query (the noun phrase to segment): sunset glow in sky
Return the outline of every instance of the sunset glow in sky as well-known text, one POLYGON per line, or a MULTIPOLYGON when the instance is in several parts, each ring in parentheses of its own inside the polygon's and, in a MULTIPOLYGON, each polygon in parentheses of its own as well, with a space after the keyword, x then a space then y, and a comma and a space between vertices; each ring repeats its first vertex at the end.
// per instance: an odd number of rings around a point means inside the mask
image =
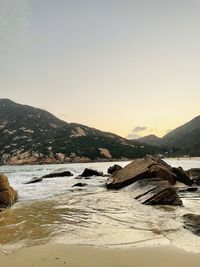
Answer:
POLYGON ((0 98, 9 98, 19 103, 31 105, 45 109, 66 121, 80 123, 106 131, 110 131, 125 137, 135 137, 153 133, 161 136, 169 131, 199 115, 200 87, 200 0, 194 0, 67 0, 6 0, 0 2, 0 98))

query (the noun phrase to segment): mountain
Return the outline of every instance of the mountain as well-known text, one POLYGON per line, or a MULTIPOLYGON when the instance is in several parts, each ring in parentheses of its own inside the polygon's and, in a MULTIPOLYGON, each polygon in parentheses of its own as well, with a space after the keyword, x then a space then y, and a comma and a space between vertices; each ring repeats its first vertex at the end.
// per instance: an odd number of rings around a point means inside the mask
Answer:
POLYGON ((111 133, 105 132, 76 123, 68 123, 59 119, 50 113, 41 109, 16 103, 8 99, 0 99, 0 164, 34 164, 72 162, 84 162, 94 160, 99 160, 130 159, 143 156, 148 153, 154 154, 159 153, 159 149, 155 147, 135 141, 130 141, 117 135, 111 133))
POLYGON ((162 144, 174 147, 177 152, 181 154, 187 154, 193 156, 199 156, 200 154, 200 116, 198 116, 193 119, 185 124, 179 127, 165 135, 162 139, 162 144))
POLYGON ((138 139, 137 140, 137 141, 151 145, 155 146, 159 146, 162 145, 161 138, 157 137, 158 136, 151 134, 153 135, 148 135, 140 138, 138 139))
POLYGON ((136 140, 144 143, 158 146, 162 146, 166 147, 170 150, 172 155, 183 155, 196 156, 200 156, 200 116, 198 116, 193 119, 185 124, 179 127, 165 135, 163 138, 159 138, 153 135, 144 137, 136 140))

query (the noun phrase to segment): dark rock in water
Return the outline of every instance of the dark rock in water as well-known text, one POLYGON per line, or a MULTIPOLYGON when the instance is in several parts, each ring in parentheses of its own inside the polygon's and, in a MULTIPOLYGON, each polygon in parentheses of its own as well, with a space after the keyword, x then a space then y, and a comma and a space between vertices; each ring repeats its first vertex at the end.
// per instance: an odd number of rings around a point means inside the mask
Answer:
POLYGON ((138 188, 140 188, 142 193, 136 196, 135 199, 137 199, 140 203, 148 205, 182 205, 182 201, 181 200, 176 192, 175 188, 171 187, 169 182, 167 181, 163 181, 159 179, 155 178, 151 179, 146 179, 140 180, 136 182, 138 188))
POLYGON ((49 178, 62 177, 66 177, 73 176, 73 174, 69 171, 64 171, 62 172, 53 172, 49 174, 42 176, 42 178, 49 178))
POLYGON ((112 174, 121 169, 123 168, 119 165, 117 164, 114 165, 108 168, 107 173, 112 174))
POLYGON ((178 190, 179 193, 188 192, 194 192, 198 191, 198 188, 196 187, 187 187, 189 188, 179 189, 178 190))
POLYGON ((28 184, 40 182, 44 179, 41 177, 35 177, 30 180, 24 183, 24 184, 28 184))
POLYGON ((80 182, 75 184, 71 187, 84 187, 88 185, 86 183, 82 183, 80 182))
POLYGON ((139 159, 134 160, 133 162, 129 164, 125 167, 114 173, 111 177, 107 179, 107 181, 106 185, 108 189, 119 189, 125 186, 127 186, 137 181, 138 180, 147 178, 151 179, 156 177, 167 181, 171 184, 175 184, 176 180, 176 176, 173 172, 172 168, 166 163, 159 158, 155 158, 151 156, 147 155, 145 158, 139 159))
POLYGON ((182 167, 178 167, 178 168, 173 167, 172 169, 174 173, 177 177, 176 176, 176 180, 185 184, 191 186, 193 182, 192 181, 190 178, 191 177, 187 174, 188 173, 184 171, 182 167))
POLYGON ((195 192, 199 189, 196 187, 190 187, 186 189, 188 193, 189 192, 195 192))
POLYGON ((99 176, 103 176, 103 173, 102 172, 98 172, 98 171, 86 168, 80 176, 80 177, 84 177, 99 176))
POLYGON ((194 214, 186 214, 183 216, 185 228, 189 230, 193 233, 199 236, 200 236, 200 215, 194 214))
POLYGON ((194 184, 199 185, 200 185, 200 168, 192 168, 188 170, 187 169, 187 173, 194 184))
POLYGON ((14 190, 10 185, 8 181, 8 178, 2 173, 0 173, 0 210, 8 207, 12 205, 17 201, 18 197, 17 191, 14 190))

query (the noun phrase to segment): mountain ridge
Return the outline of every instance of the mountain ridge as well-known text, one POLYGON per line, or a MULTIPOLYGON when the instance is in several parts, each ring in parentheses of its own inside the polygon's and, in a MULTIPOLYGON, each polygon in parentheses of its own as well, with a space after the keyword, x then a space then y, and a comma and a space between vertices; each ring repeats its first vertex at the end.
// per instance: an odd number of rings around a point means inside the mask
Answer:
POLYGON ((22 105, 8 99, 0 99, 0 164, 34 164, 55 163, 78 162, 109 160, 119 159, 120 160, 130 159, 143 156, 148 153, 160 153, 156 147, 143 144, 137 141, 130 142, 130 141, 113 133, 105 132, 77 123, 69 123, 61 120, 52 114, 41 109, 26 105, 22 105))
POLYGON ((172 150, 172 154, 175 155, 183 155, 196 156, 200 156, 200 115, 196 116, 196 117, 182 125, 171 131, 165 135, 161 138, 158 137, 154 135, 147 136, 137 139, 137 140, 147 144, 151 144, 157 146, 161 146, 168 147, 169 150, 172 150))

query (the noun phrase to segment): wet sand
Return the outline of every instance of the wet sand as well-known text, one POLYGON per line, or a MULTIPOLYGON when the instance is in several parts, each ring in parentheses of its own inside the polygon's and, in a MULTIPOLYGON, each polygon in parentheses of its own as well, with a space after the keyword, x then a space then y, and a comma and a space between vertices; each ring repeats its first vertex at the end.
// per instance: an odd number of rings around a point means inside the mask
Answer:
POLYGON ((145 267, 186 267, 190 266, 195 267, 199 267, 200 259, 200 254, 189 253, 171 246, 167 247, 136 248, 130 249, 103 249, 99 248, 78 246, 61 245, 52 245, 36 246, 18 250, 7 255, 0 251, 0 262, 2 267, 59 267, 63 266, 78 267, 145 267))

